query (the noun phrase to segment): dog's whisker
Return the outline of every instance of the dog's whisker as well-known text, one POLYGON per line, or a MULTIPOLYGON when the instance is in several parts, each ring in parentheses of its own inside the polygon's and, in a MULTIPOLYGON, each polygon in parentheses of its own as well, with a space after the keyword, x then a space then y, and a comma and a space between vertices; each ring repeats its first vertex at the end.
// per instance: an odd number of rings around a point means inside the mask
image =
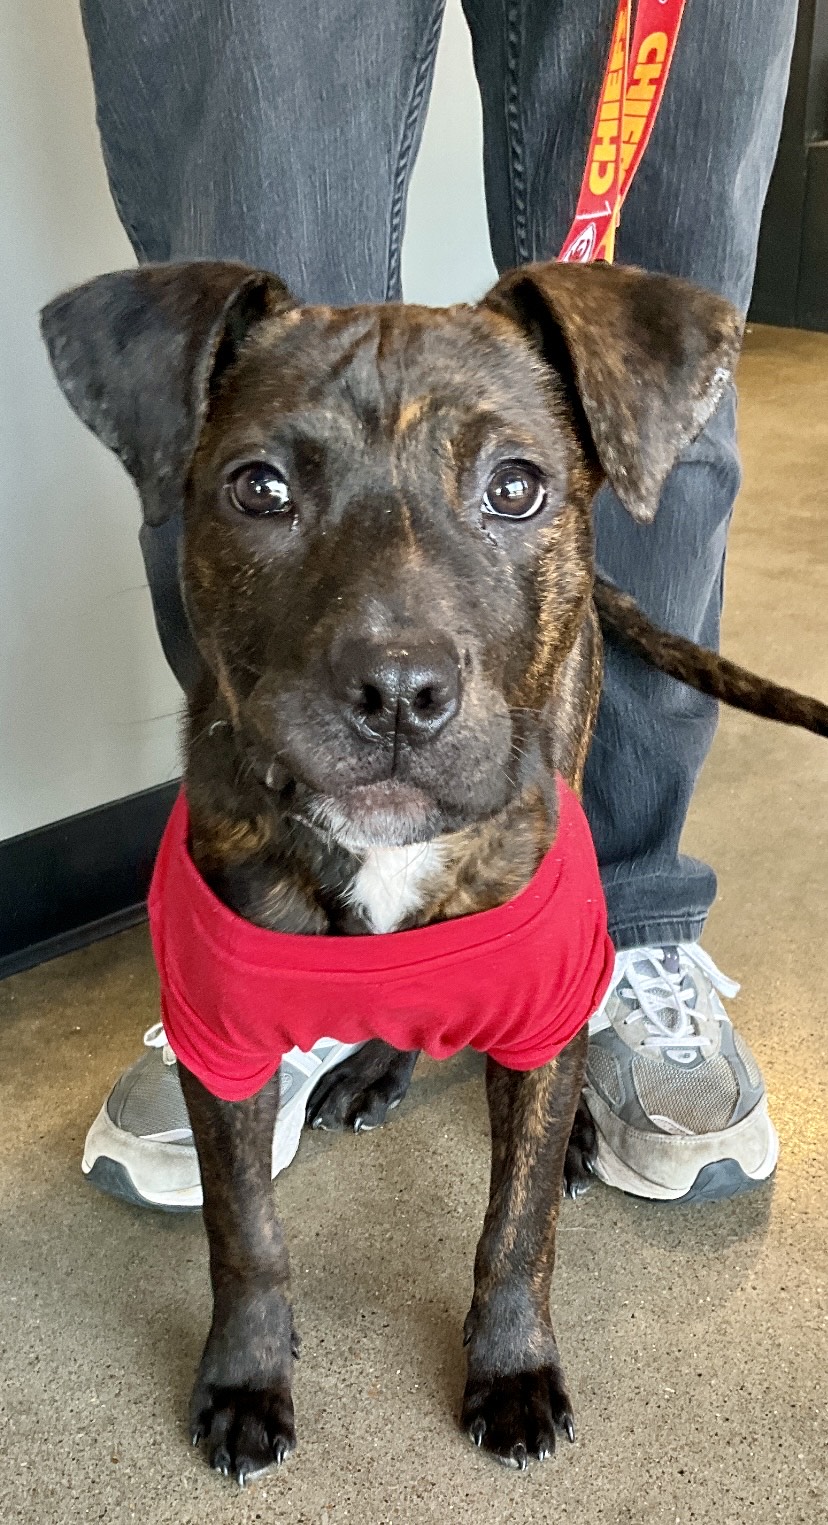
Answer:
POLYGON ((120 722, 121 727, 125 729, 129 729, 160 722, 164 720, 173 719, 180 719, 183 714, 183 705, 179 709, 154 715, 120 722))

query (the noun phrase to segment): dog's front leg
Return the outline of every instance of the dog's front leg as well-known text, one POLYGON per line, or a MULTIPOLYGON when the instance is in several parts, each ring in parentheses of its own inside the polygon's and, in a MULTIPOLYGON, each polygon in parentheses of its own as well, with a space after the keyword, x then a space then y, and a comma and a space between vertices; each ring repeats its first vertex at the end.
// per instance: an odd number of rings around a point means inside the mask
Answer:
POLYGON ((546 1067, 526 1073, 510 1071, 488 1060, 487 1088, 492 1134, 492 1169, 490 1201, 476 1258, 474 1296, 467 1322, 468 1374, 461 1418, 473 1441, 494 1453, 503 1463, 524 1468, 531 1454, 543 1460, 554 1450, 556 1429, 574 1438, 573 1419, 551 1320, 549 1304, 557 1221, 562 1193, 564 1158, 581 1088, 587 1040, 585 1031, 546 1067))
POLYGON ((191 1409, 192 1444, 205 1440, 211 1466, 241 1483, 282 1459, 296 1446, 291 1383, 296 1340, 288 1295, 289 1275, 287 1251, 274 1205, 271 1181, 271 1150, 279 1093, 278 1073, 256 1096, 241 1102, 223 1102, 213 1096, 180 1064, 179 1072, 199 1156, 213 1295, 213 1319, 194 1388, 191 1409))

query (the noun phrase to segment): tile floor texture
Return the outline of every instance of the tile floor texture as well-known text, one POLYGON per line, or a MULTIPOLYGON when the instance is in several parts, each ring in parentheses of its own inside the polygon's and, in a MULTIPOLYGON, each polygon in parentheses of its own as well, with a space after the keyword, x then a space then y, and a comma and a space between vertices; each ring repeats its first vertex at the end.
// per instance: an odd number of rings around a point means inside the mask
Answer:
MULTIPOLYGON (((0 987, 0 1521, 32 1524, 246 1525, 256 1520, 307 1525, 445 1525, 449 1522, 576 1522, 580 1525, 816 1525, 828 1518, 828 911, 828 743, 729 712, 699 786, 685 840, 718 868, 721 889, 704 941, 718 963, 744 983, 733 1014, 762 1064, 781 1141, 781 1162, 773 1185, 734 1202, 685 1209, 632 1201, 601 1187, 563 1209, 554 1300, 557 1331, 577 1410, 579 1441, 521 1476, 473 1451, 455 1424, 463 1377, 461 1334, 487 1183, 487 1125, 477 1057, 419 1066, 410 1096, 387 1128, 369 1136, 305 1135, 298 1157, 277 1188, 292 1251, 296 1308, 305 1346, 295 1385, 301 1447, 285 1468, 244 1491, 211 1473, 184 1433, 189 1387, 209 1318, 206 1248, 200 1216, 172 1218, 128 1208, 95 1193, 80 1177, 84 1129, 156 1015, 154 974, 144 927, 9 980, 0 987)), ((732 533, 723 647, 730 656, 828 700, 828 336, 754 328, 741 368, 744 482, 732 533)))

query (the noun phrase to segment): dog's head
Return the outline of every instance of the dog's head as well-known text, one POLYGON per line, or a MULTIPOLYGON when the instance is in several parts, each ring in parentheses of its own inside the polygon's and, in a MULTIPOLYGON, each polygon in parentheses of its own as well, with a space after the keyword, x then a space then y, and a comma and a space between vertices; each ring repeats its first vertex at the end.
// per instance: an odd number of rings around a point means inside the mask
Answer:
POLYGON ((150 523, 184 509, 183 586, 193 633, 248 763, 268 789, 300 792, 303 809, 322 819, 346 847, 424 840, 494 814, 524 786, 559 667, 573 647, 592 585, 590 502, 602 478, 608 479, 634 518, 650 519, 676 455, 700 431, 722 392, 737 352, 741 324, 725 301, 675 280, 631 270, 548 264, 507 274, 479 305, 440 310, 394 305, 346 309, 300 308, 277 278, 236 265, 205 262, 143 268, 100 278, 58 299, 43 312, 43 328, 57 378, 78 415, 120 458, 137 483, 150 523))

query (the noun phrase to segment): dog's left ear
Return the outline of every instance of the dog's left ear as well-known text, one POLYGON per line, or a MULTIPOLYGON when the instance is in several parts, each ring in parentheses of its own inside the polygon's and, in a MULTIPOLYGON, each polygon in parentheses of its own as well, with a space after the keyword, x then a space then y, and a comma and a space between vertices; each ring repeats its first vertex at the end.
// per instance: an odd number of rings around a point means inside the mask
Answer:
POLYGON ((41 329, 57 379, 74 412, 116 454, 138 485, 146 520, 159 525, 180 507, 187 474, 208 407, 211 388, 234 361, 245 338, 260 321, 297 305, 278 277, 237 263, 197 261, 145 266, 101 276, 56 298, 41 312, 41 329))
POLYGON ((739 352, 743 323, 737 311, 725 300, 677 278, 603 264, 580 265, 556 262, 525 266, 505 274, 481 304, 507 316, 520 326, 547 362, 574 388, 601 470, 635 520, 650 522, 657 510, 661 489, 680 452, 701 431, 717 404, 730 377, 739 352))

